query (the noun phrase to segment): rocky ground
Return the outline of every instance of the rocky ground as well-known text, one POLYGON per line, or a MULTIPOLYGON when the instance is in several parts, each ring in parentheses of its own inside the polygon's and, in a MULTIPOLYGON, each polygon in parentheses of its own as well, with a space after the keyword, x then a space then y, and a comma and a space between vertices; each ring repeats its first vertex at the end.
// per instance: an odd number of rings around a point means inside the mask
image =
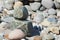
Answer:
MULTIPOLYGON (((19 27, 16 26, 21 26, 25 23, 24 22, 28 24, 27 21, 28 19, 28 22, 32 22, 33 27, 36 31, 38 27, 39 30, 37 31, 39 32, 35 32, 35 31, 31 33, 31 37, 26 36, 25 38, 21 39, 22 40, 60 40, 60 0, 33 0, 35 1, 31 0, 27 1, 23 0, 25 1, 21 0, 0 0, 0 40, 9 40, 8 35, 10 32, 19 27), (15 21, 18 19, 20 21, 15 21), (35 27, 36 25, 37 27, 35 27)), ((30 30, 32 31, 31 28, 30 30)))

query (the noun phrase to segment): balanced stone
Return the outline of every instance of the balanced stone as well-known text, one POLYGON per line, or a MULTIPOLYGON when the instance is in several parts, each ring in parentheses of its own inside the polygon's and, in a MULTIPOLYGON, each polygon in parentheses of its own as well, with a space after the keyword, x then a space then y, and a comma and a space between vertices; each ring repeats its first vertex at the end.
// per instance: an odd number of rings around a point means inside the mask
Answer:
POLYGON ((51 8, 53 5, 53 1, 51 0, 42 0, 42 5, 47 8, 51 8))

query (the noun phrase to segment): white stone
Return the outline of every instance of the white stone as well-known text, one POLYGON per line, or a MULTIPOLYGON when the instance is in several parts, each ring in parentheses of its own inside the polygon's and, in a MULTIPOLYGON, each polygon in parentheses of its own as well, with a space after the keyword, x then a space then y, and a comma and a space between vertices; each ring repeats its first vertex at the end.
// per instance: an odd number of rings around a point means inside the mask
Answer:
POLYGON ((53 5, 53 1, 51 0, 42 0, 42 5, 47 8, 51 8, 53 5))
POLYGON ((30 3, 30 5, 31 9, 35 11, 39 9, 37 8, 39 8, 41 4, 37 2, 33 2, 35 3, 30 3))
POLYGON ((56 10, 52 8, 48 10, 48 14, 52 15, 55 14, 56 14, 56 10))
POLYGON ((14 19, 15 21, 14 17, 5 16, 7 17, 2 17, 1 20, 5 22, 12 22, 14 19))
POLYGON ((55 40, 60 40, 60 35, 56 35, 55 38, 55 40))
POLYGON ((60 10, 57 10, 57 16, 60 16, 60 10))
POLYGON ((38 22, 36 23, 40 23, 44 20, 44 16, 41 14, 39 14, 43 12, 37 12, 34 17, 33 21, 38 22))
POLYGON ((45 11, 45 6, 44 8, 43 6, 39 9, 43 11, 44 9, 45 11))
POLYGON ((7 29, 8 26, 9 28, 9 24, 4 22, 3 21, 0 25, 1 28, 7 29))
POLYGON ((44 13, 42 13, 44 17, 48 17, 48 13, 42 12, 44 13))
POLYGON ((56 7, 56 8, 60 8, 60 4, 58 2, 54 1, 54 3, 56 7))
POLYGON ((7 10, 12 9, 14 0, 4 0, 4 8, 9 9, 7 10))
POLYGON ((6 13, 9 15, 12 15, 13 17, 14 11, 15 10, 10 10, 6 13))

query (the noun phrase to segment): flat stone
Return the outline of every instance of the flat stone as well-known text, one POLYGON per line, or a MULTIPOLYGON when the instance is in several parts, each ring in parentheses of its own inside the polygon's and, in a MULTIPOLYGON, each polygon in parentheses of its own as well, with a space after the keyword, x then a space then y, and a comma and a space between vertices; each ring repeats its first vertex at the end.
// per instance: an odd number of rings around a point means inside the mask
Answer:
POLYGON ((42 0, 42 5, 46 8, 51 8, 53 5, 53 1, 51 0, 42 0))

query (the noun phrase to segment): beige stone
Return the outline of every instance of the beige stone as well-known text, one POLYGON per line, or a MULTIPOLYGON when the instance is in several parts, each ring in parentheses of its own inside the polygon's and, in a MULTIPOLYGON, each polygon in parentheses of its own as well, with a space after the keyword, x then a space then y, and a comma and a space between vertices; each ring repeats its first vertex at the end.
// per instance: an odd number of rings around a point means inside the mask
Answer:
POLYGON ((16 7, 20 7, 23 6, 23 3, 19 1, 14 4, 14 10, 16 7))
POLYGON ((48 19, 45 19, 41 24, 41 25, 46 26, 48 26, 52 24, 46 20, 48 19))
POLYGON ((54 26, 50 27, 49 26, 49 30, 54 33, 57 34, 59 34, 59 28, 57 27, 52 27, 54 26))

